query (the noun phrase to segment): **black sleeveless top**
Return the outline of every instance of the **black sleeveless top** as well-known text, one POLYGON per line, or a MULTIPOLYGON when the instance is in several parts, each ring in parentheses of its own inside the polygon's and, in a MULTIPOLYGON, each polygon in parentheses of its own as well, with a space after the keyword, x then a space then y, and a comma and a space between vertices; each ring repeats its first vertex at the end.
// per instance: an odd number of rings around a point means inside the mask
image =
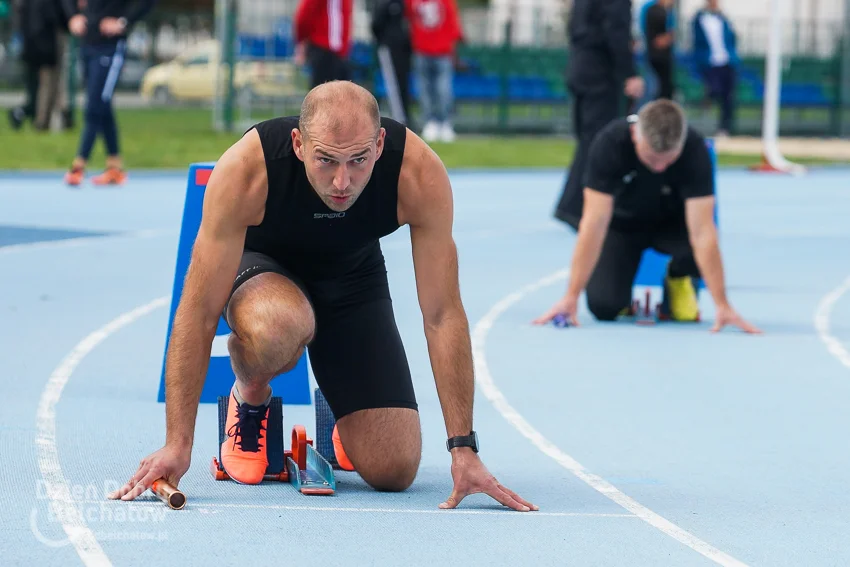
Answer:
POLYGON ((248 227, 245 248, 268 255, 304 280, 323 280, 383 267, 384 260, 378 240, 398 229, 398 183, 406 140, 406 126, 387 118, 381 118, 381 125, 386 131, 384 151, 375 164, 370 180, 357 200, 347 211, 338 213, 328 208, 315 192, 307 179, 304 163, 294 154, 290 131, 298 126, 298 117, 279 117, 255 125, 263 147, 268 178, 268 193, 264 217, 260 225, 248 227))

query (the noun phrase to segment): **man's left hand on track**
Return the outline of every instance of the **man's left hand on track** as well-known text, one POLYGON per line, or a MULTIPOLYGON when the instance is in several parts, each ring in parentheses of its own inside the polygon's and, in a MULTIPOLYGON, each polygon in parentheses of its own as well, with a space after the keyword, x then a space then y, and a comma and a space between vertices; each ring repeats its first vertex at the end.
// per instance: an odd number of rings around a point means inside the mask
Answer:
POLYGON ((539 507, 527 501, 509 489, 500 484, 484 465, 477 454, 470 449, 454 449, 452 455, 452 465, 451 470, 454 483, 453 491, 447 500, 438 506, 442 509, 455 509, 465 497, 471 494, 483 493, 488 495, 504 505, 514 510, 523 512, 539 510, 539 507))

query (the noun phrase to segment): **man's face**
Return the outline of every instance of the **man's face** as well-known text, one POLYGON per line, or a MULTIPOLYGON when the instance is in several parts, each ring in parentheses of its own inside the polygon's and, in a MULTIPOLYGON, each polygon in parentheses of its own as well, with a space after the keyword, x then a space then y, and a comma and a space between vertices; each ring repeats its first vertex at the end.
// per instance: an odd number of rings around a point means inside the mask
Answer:
POLYGON ((712 11, 719 11, 719 0, 707 0, 707 5, 709 10, 712 11))
POLYGON ((373 126, 366 120, 361 120, 349 128, 343 128, 340 132, 334 133, 320 123, 312 128, 306 141, 298 128, 292 131, 293 148, 298 158, 304 162, 307 177, 312 187, 325 204, 333 211, 340 212, 348 210, 358 198, 370 180, 376 160, 380 157, 384 144, 385 130, 381 128, 376 140, 373 126))
POLYGON ((649 170, 655 173, 662 173, 674 163, 679 157, 682 151, 681 147, 675 149, 667 152, 661 153, 653 151, 648 142, 639 134, 637 126, 632 126, 632 138, 638 158, 649 170))

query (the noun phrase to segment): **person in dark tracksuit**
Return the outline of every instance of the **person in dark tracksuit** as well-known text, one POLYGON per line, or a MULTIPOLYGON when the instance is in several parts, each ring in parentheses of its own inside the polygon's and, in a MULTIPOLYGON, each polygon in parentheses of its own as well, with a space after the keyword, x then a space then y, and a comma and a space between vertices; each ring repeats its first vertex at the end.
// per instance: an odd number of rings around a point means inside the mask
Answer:
POLYGON ((386 47, 389 53, 395 77, 398 87, 398 92, 404 117, 393 117, 403 123, 410 125, 410 94, 409 89, 412 54, 412 49, 409 25, 405 15, 405 0, 375 0, 372 13, 371 30, 374 38, 379 47, 386 47))
POLYGON ((123 65, 126 48, 126 39, 133 25, 148 13, 154 5, 154 0, 87 0, 83 9, 79 10, 77 0, 63 0, 64 9, 70 16, 68 27, 71 33, 81 38, 81 53, 83 61, 87 101, 84 118, 84 126, 77 154, 64 178, 68 185, 79 185, 83 181, 85 168, 98 134, 102 134, 107 149, 106 170, 101 174, 91 179, 94 184, 122 184, 126 179, 120 154, 117 124, 112 106, 112 97, 123 65))
POLYGON ((565 186, 555 212, 555 217, 577 229, 583 206, 583 174, 589 148, 596 133, 612 120, 626 114, 623 98, 640 99, 643 95, 644 83, 636 68, 632 46, 631 28, 632 14, 631 0, 575 0, 569 21, 570 63, 567 75, 567 84, 573 99, 573 119, 577 147, 565 186))
POLYGON ((644 32, 646 40, 647 57, 659 81, 658 98, 673 99, 675 91, 674 78, 674 58, 673 47, 675 38, 671 23, 670 12, 673 8, 674 0, 658 0, 647 9, 644 32))
POLYGON ((47 75, 45 71, 58 69, 60 62, 59 34, 67 27, 67 19, 63 13, 62 6, 55 0, 23 0, 16 6, 19 19, 19 25, 23 41, 22 60, 24 64, 24 70, 26 93, 26 101, 23 105, 10 109, 8 113, 9 122, 13 129, 21 128, 25 120, 30 120, 36 130, 46 130, 49 125, 49 109, 38 107, 39 92, 47 88, 42 79, 47 75))

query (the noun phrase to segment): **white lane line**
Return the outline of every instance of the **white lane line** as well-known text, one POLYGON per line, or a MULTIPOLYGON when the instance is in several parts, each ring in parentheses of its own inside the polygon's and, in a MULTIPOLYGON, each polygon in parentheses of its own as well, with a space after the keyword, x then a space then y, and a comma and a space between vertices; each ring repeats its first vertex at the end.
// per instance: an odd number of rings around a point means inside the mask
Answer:
POLYGON ((20 252, 61 249, 78 247, 87 244, 116 239, 154 238, 165 234, 174 233, 173 230, 149 229, 124 233, 74 237, 65 239, 33 242, 16 244, 5 246, 0 246, 0 255, 10 254, 20 252))
MULTIPOLYGON (((190 501, 184 509, 201 513, 217 513, 217 509, 244 509, 298 511, 358 513, 413 514, 440 515, 497 515, 506 517, 579 517, 620 518, 637 518, 635 514, 613 513, 550 512, 536 512, 532 514, 511 512, 507 510, 490 510, 456 509, 451 510, 431 509, 377 508, 292 505, 256 504, 206 503, 194 505, 190 501)), ((158 501, 147 501, 139 500, 131 505, 146 505, 159 508, 164 505, 158 501)), ((84 501, 79 503, 87 504, 110 505, 101 501, 84 501)), ((114 505, 126 506, 126 503, 116 501, 114 505)))
POLYGON ((835 337, 831 334, 830 327, 830 318, 832 309, 834 305, 850 288, 850 276, 845 281, 822 298, 815 312, 814 324, 817 332, 820 338, 825 344, 829 352, 839 360, 845 367, 850 368, 850 353, 844 345, 835 337))
POLYGON ((495 384, 489 370, 486 359, 486 345, 487 335, 499 317, 513 305, 529 294, 543 287, 566 280, 568 270, 561 270, 508 295, 495 304, 475 325, 472 336, 473 356, 475 364, 476 382, 484 395, 504 418, 541 451, 592 488, 654 527, 723 567, 739 567, 745 564, 705 542, 644 506, 622 492, 605 479, 588 471, 579 463, 547 439, 510 405, 505 397, 495 384))
POLYGON ((103 341, 122 328, 158 308, 167 306, 170 298, 166 295, 121 315, 103 327, 93 332, 76 345, 51 375, 41 395, 36 416, 36 449, 38 465, 44 482, 44 488, 54 514, 86 567, 112 565, 83 517, 72 496, 70 487, 62 471, 56 441, 56 408, 65 387, 75 369, 86 356, 103 341))

